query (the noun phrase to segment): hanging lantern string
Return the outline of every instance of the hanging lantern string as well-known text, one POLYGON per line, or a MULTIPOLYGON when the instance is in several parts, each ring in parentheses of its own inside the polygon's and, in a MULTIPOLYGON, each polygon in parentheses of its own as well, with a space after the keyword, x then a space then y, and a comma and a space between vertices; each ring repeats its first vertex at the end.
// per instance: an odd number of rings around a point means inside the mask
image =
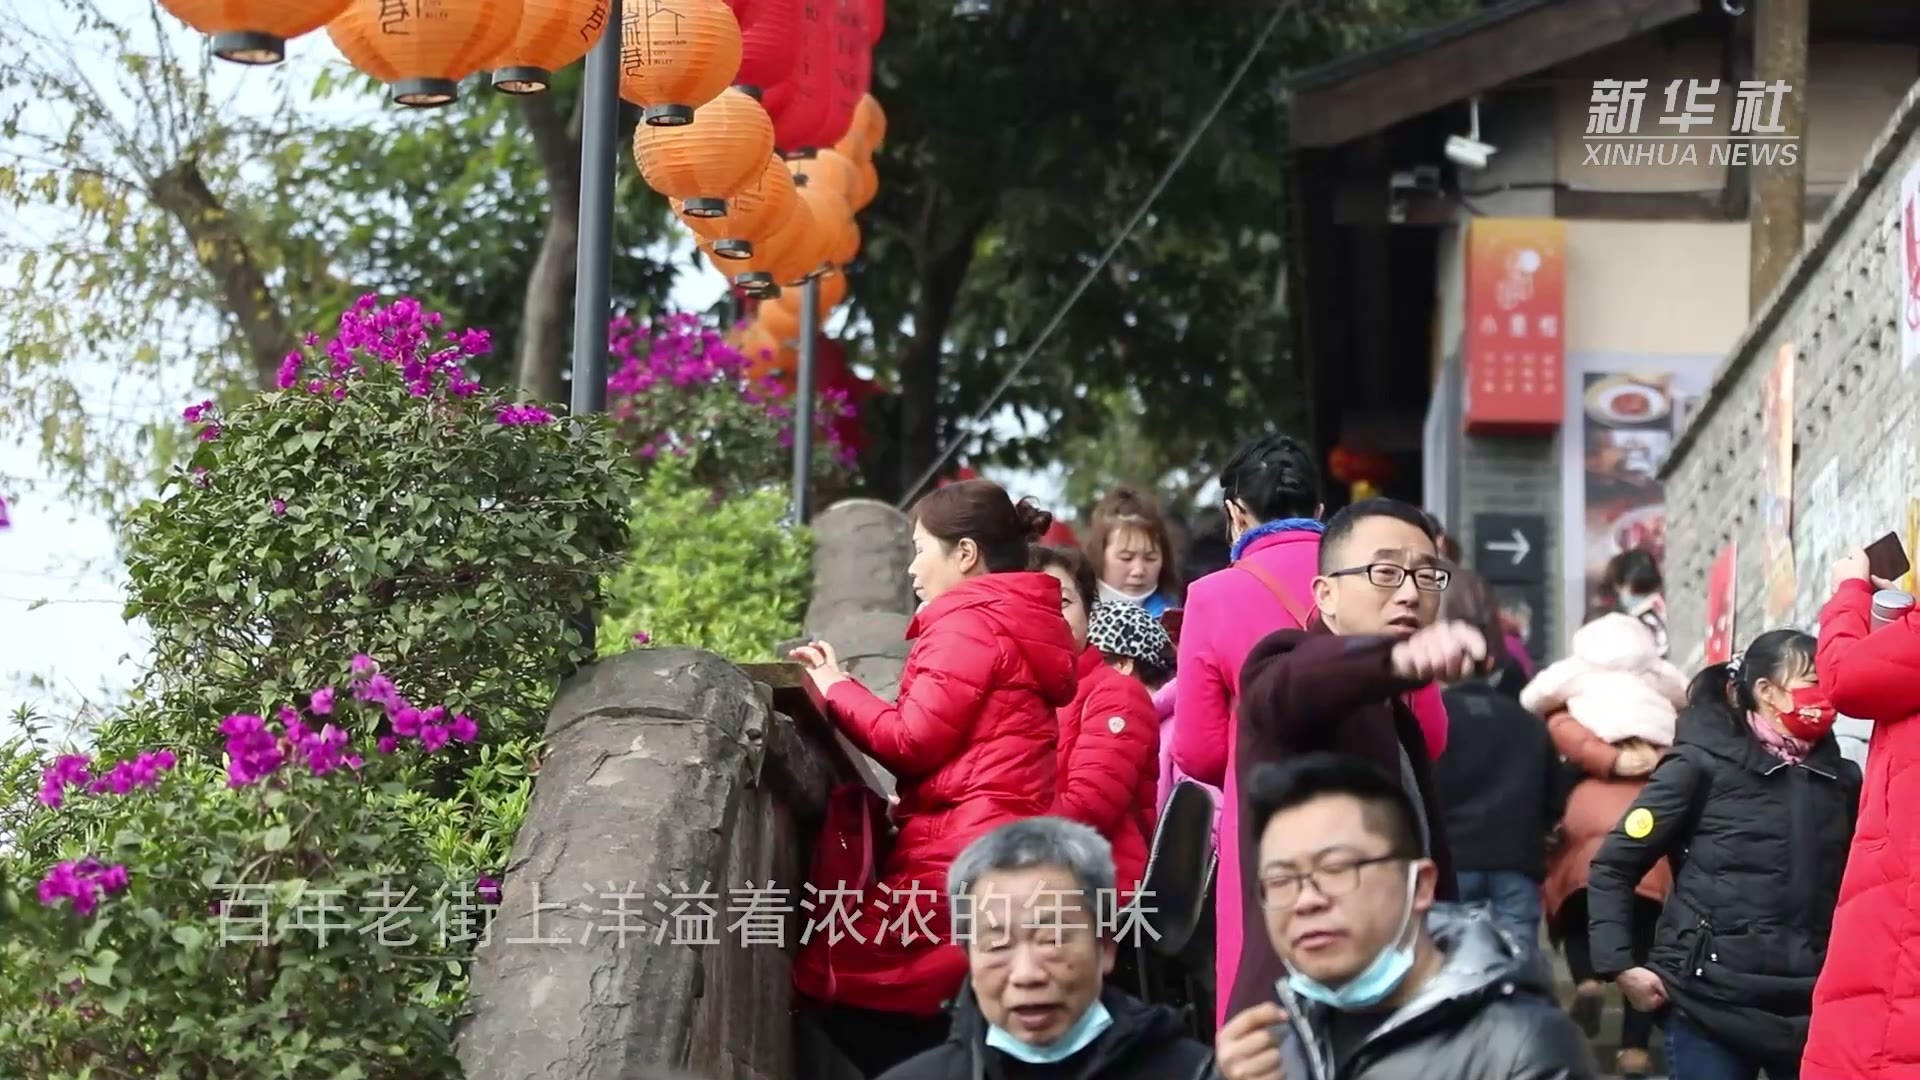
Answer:
POLYGON ((961 431, 904 493, 898 508, 904 511, 960 447, 974 437, 974 431, 1065 319, 1067 315, 1143 221, 1217 117, 1221 113, 1284 18, 1299 6, 1300 0, 1281 0, 1222 90, 1125 226, 1086 273, 975 414, 960 426, 961 431))

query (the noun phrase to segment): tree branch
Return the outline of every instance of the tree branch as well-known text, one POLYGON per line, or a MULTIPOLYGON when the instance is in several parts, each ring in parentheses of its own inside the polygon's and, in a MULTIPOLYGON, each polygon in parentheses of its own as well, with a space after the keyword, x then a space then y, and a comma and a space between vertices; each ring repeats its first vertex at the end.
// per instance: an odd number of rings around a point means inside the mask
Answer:
POLYGON ((518 346, 517 381, 521 389, 539 401, 560 401, 565 390, 560 375, 569 333, 579 236, 580 140, 585 95, 576 98, 571 117, 562 117, 550 94, 525 95, 519 99, 520 117, 529 130, 547 180, 549 209, 547 225, 526 286, 518 346))
POLYGON ((279 364, 296 343, 267 279, 226 208, 208 185, 196 162, 184 161, 157 177, 151 192, 154 202, 179 223, 193 245, 199 263, 211 276, 223 310, 233 319, 254 366, 256 385, 263 390, 275 388, 279 364))

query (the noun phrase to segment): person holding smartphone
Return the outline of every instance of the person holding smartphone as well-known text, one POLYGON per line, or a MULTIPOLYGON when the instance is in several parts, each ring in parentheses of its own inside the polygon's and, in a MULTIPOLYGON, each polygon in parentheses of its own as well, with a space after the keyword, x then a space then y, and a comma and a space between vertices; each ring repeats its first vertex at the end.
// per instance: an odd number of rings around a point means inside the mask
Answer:
POLYGON ((1874 574, 1874 561, 1865 549, 1844 557, 1833 565, 1833 595, 1821 612, 1815 663, 1819 681, 1839 714, 1873 721, 1859 814, 1833 920, 1828 960, 1814 988, 1812 1020, 1801 1067, 1807 1077, 1845 1076, 1862 1080, 1892 1080, 1920 1074, 1920 1026, 1907 1021, 1913 1001, 1920 997, 1920 971, 1893 942, 1909 941, 1920 929, 1920 839, 1909 824, 1920 807, 1920 657, 1920 616, 1913 607, 1876 630, 1872 617, 1875 589, 1894 587, 1891 579, 1874 574))

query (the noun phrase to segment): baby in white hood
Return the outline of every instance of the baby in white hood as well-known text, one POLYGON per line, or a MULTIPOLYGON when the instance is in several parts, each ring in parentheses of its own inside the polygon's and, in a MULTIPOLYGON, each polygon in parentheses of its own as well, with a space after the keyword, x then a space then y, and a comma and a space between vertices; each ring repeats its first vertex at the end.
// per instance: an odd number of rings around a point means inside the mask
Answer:
POLYGON ((1685 704, 1686 680, 1680 671, 1660 656, 1653 632, 1637 618, 1616 612, 1601 616, 1577 630, 1572 639, 1572 655, 1545 668, 1523 689, 1520 701, 1529 711, 1546 718, 1564 709, 1585 728, 1607 743, 1619 745, 1634 740, 1662 748, 1673 745, 1678 709, 1685 704))

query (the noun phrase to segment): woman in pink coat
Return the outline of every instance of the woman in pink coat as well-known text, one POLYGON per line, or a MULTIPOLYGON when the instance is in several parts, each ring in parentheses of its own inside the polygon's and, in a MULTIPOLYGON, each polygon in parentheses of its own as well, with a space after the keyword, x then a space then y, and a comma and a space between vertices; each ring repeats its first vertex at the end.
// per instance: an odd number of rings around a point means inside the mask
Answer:
MULTIPOLYGON (((1195 581, 1189 588, 1179 642, 1171 754, 1172 764, 1192 779, 1225 791, 1219 835, 1238 837, 1234 734, 1241 668, 1254 645, 1275 630, 1303 628, 1313 614, 1311 583, 1317 572, 1318 549, 1323 528, 1319 473, 1306 447, 1287 435, 1267 435, 1242 446, 1224 468, 1221 483, 1232 543, 1230 567, 1195 581)), ((1243 915, 1238 843, 1217 843, 1219 858, 1216 892, 1216 986, 1230 987, 1239 964, 1243 915)), ((1415 693, 1412 704, 1433 758, 1444 750, 1445 710, 1436 686, 1415 693)), ((1216 1023, 1224 1023, 1227 994, 1218 993, 1216 1023)))

